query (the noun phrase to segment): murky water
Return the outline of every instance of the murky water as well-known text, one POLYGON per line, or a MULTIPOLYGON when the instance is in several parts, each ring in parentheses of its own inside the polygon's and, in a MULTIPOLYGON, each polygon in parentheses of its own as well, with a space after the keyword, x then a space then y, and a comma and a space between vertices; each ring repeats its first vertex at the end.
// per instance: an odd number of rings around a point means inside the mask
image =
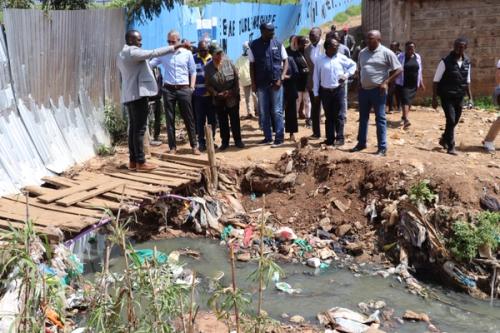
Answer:
MULTIPOLYGON (((382 300, 391 308, 395 309, 394 316, 399 317, 408 309, 418 312, 423 312, 429 315, 433 324, 443 331, 450 332, 482 332, 487 333, 500 332, 500 302, 496 302, 493 307, 487 302, 475 300, 464 294, 445 290, 428 285, 442 301, 426 299, 409 294, 399 282, 393 277, 384 278, 367 274, 357 277, 347 269, 333 266, 315 276, 312 268, 298 264, 286 264, 281 266, 288 273, 285 281, 294 288, 303 289, 300 294, 289 295, 277 290, 272 283, 266 289, 264 299, 264 309, 273 317, 279 319, 284 312, 290 315, 301 315, 314 324, 318 323, 316 317, 318 313, 335 306, 345 307, 358 312, 357 303, 372 300, 382 300)), ((181 239, 145 242, 134 246, 138 249, 154 248, 166 253, 183 248, 189 248, 200 252, 202 256, 199 261, 188 257, 181 257, 181 261, 187 263, 187 267, 197 272, 203 279, 197 295, 199 305, 204 306, 208 297, 204 290, 207 284, 206 276, 212 276, 218 271, 225 271, 223 283, 229 285, 230 269, 227 250, 217 242, 203 239, 181 239)), ((248 275, 257 268, 255 264, 247 263, 236 263, 238 286, 255 295, 256 284, 248 280, 248 275)), ((406 323, 392 328, 383 328, 388 332, 402 332, 415 333, 428 331, 425 323, 406 323)), ((121 270, 124 264, 122 258, 115 256, 110 263, 111 270, 121 270)), ((86 264, 87 271, 100 270, 98 258, 86 264)))

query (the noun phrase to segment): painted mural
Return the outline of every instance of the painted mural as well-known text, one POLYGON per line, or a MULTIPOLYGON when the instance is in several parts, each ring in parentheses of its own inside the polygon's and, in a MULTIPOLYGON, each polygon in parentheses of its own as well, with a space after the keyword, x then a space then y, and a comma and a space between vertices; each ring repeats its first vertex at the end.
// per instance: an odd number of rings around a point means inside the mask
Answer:
POLYGON ((292 34, 302 33, 314 26, 319 26, 334 20, 341 23, 346 21, 351 16, 360 15, 361 0, 308 0, 299 1, 295 4, 281 4, 283 5, 249 2, 232 3, 222 2, 214 2, 200 6, 179 5, 170 11, 165 9, 158 18, 143 23, 139 22, 132 22, 131 27, 138 29, 143 34, 143 48, 148 49, 166 45, 166 34, 173 29, 179 31, 182 37, 194 42, 204 39, 217 42, 234 61, 240 54, 242 44, 246 41, 250 41, 260 36, 259 25, 264 22, 271 22, 275 25, 277 38, 282 41, 292 34))

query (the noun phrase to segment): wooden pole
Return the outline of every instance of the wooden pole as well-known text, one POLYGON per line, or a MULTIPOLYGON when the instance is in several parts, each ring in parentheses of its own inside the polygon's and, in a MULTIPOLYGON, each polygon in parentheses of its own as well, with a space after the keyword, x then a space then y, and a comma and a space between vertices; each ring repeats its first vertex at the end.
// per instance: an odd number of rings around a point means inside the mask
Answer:
POLYGON ((209 125, 205 125, 205 138, 206 138, 208 158, 210 167, 210 179, 213 190, 217 190, 218 186, 218 173, 216 164, 215 153, 215 149, 213 139, 213 135, 211 127, 209 125))

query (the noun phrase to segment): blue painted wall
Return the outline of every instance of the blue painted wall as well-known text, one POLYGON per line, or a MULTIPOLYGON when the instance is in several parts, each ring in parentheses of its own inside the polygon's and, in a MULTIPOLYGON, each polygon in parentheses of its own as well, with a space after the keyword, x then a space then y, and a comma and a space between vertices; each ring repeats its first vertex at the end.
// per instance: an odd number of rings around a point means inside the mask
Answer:
POLYGON ((130 26, 141 31, 143 38, 143 48, 150 49, 166 45, 166 34, 173 29, 178 30, 183 38, 195 41, 205 38, 218 41, 232 59, 236 59, 241 54, 241 47, 244 41, 255 39, 260 37, 259 26, 261 22, 273 22, 276 27, 276 37, 282 41, 292 34, 297 33, 304 28, 320 25, 333 20, 334 16, 352 6, 361 4, 361 0, 307 0, 300 1, 296 4, 277 5, 243 2, 235 4, 220 2, 214 2, 200 7, 176 6, 170 11, 165 9, 160 16, 144 23, 138 22, 132 22, 130 26))

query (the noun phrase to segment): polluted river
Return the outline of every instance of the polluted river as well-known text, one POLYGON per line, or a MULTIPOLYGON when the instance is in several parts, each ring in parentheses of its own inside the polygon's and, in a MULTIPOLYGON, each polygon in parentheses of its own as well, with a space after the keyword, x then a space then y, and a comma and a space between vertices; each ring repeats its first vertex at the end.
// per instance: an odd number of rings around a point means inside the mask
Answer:
MULTIPOLYGON (((299 315, 314 326, 318 324, 317 314, 336 306, 359 311, 358 304, 371 301, 383 301, 386 309, 394 309, 394 318, 400 318, 406 310, 425 313, 431 318, 432 324, 442 332, 500 332, 500 303, 497 299, 492 306, 488 301, 476 300, 463 293, 451 291, 432 285, 426 285, 433 295, 426 299, 409 293, 394 275, 386 278, 374 275, 376 268, 363 264, 356 273, 348 269, 340 260, 323 269, 314 269, 302 264, 279 263, 286 275, 283 280, 295 289, 298 293, 290 294, 278 290, 271 281, 264 292, 264 309, 272 317, 285 323, 290 316, 299 315)), ((181 261, 186 267, 196 272, 199 283, 196 289, 196 299, 202 310, 208 310, 207 301, 210 295, 209 277, 224 274, 221 282, 228 286, 231 282, 230 266, 227 247, 215 240, 184 238, 177 238, 133 244, 136 250, 153 248, 167 254, 180 249, 188 249, 201 254, 197 259, 187 256, 182 256, 181 261)), ((101 270, 103 241, 99 240, 91 245, 87 242, 84 248, 75 248, 85 262, 86 279, 92 279, 95 273, 101 270)), ((256 264, 236 262, 236 276, 238 287, 251 294, 254 301, 257 287, 248 277, 256 268, 256 264)), ((428 325, 423 322, 396 321, 391 326, 382 328, 388 332, 428 332, 428 325)), ((125 263, 117 248, 111 253, 110 270, 118 272, 124 269, 125 263)))

